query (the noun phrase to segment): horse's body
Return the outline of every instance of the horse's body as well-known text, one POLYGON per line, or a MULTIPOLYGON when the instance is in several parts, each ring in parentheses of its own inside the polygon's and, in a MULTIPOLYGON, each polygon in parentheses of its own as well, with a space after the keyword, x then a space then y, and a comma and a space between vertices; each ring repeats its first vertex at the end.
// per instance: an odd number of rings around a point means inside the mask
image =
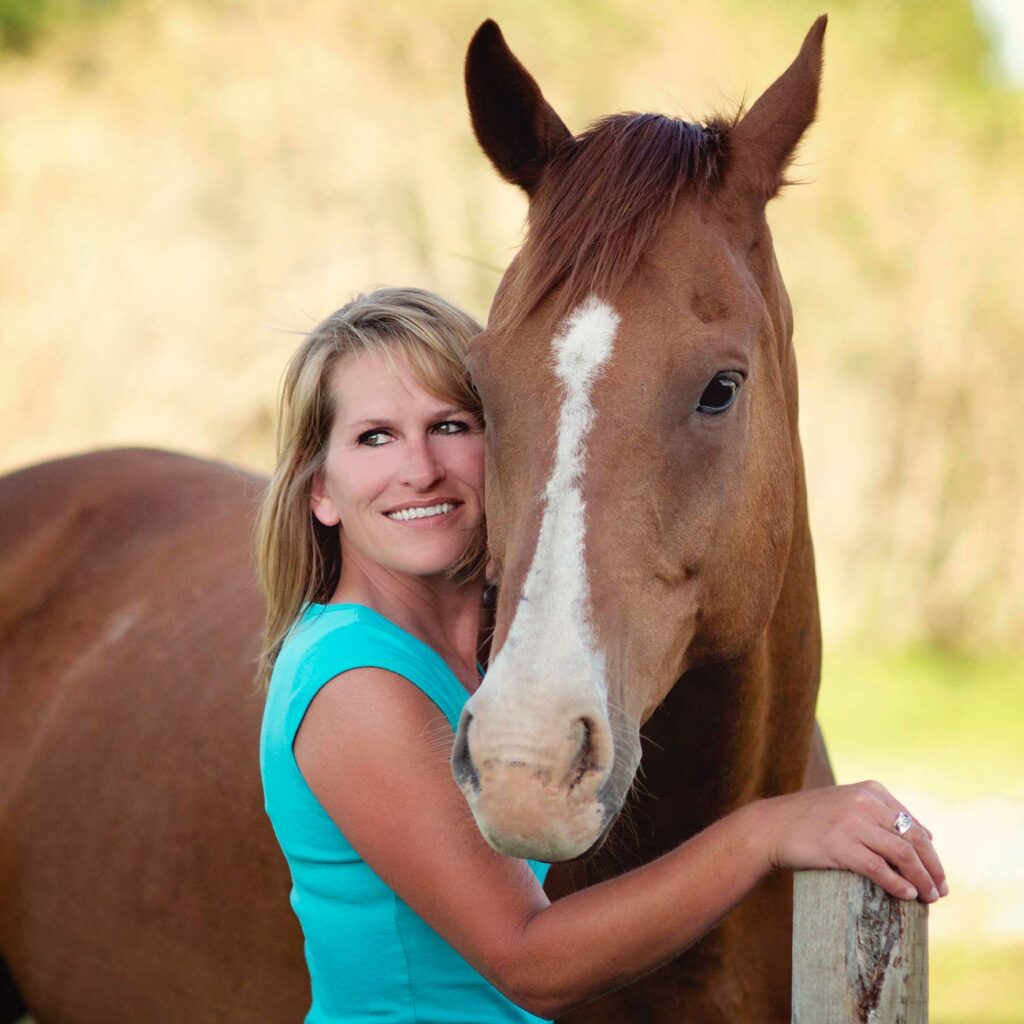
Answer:
MULTIPOLYGON (((17 1019, 20 996, 42 1024, 186 1024, 297 1021, 309 1004, 300 935, 287 901, 288 875, 263 812, 256 753, 261 700, 252 683, 261 614, 248 538, 261 482, 239 471, 176 456, 135 451, 92 455, 36 467, 0 481, 0 952, 0 1024, 17 1019)), ((633 360, 612 359, 592 390, 596 409, 586 479, 566 478, 587 493, 588 522, 602 516, 610 548, 588 543, 594 569, 586 609, 605 652, 614 723, 588 716, 580 775, 604 801, 585 821, 599 833, 612 825, 617 807, 601 786, 611 777, 625 793, 639 749, 635 728, 644 719, 642 787, 595 858, 553 867, 546 887, 553 898, 661 854, 741 803, 830 778, 822 745, 809 761, 820 655, 816 592, 796 415, 796 381, 787 302, 767 235, 759 230, 747 249, 721 241, 721 210, 686 199, 652 237, 648 261, 615 291, 616 353, 633 346, 633 360), (678 313, 726 336, 740 306, 756 312, 749 392, 763 419, 750 421, 774 446, 752 461, 764 500, 710 514, 670 517, 643 496, 657 484, 637 475, 656 458, 629 433, 636 412, 643 437, 669 367, 658 359, 657 334, 677 326, 662 308, 652 331, 640 322, 651 309, 652 281, 690 280, 695 266, 717 272, 678 301, 678 313), (739 561, 716 575, 707 550, 678 559, 674 543, 698 529, 741 522, 747 530, 735 543, 739 561), (666 542, 652 563, 616 564, 654 533, 666 542), (738 267, 745 288, 724 297, 715 290, 738 267), (680 586, 704 577, 701 601, 679 598, 680 586), (610 513, 594 481, 619 486, 610 513), (602 407, 626 395, 627 410, 602 407)), ((558 323, 556 290, 520 317, 518 339, 526 354, 504 398, 495 390, 495 367, 513 353, 497 306, 485 356, 475 353, 489 418, 488 515, 503 572, 495 658, 511 664, 509 635, 543 527, 539 494, 551 470, 550 440, 561 403, 545 350, 558 323)), ((688 953, 643 980, 569 1014, 573 1022, 781 1022, 789 1019, 790 879, 777 874, 688 953)), ((522 160, 523 146, 501 147, 475 111, 477 129, 495 162, 522 160)), ((527 146, 523 187, 539 187, 545 164, 527 146)), ((714 455, 705 450, 685 478, 713 481, 714 455)), ((529 243, 515 273, 529 272, 529 243)))
POLYGON ((288 905, 289 875, 263 810, 257 762, 257 745, 262 699, 253 682, 262 611, 249 540, 253 509, 263 486, 256 477, 222 466, 152 451, 124 451, 67 459, 26 470, 0 480, 0 955, 13 981, 0 977, 0 1022, 19 1018, 17 991, 41 1024, 212 1024, 299 1021, 309 1003, 300 931, 288 905))

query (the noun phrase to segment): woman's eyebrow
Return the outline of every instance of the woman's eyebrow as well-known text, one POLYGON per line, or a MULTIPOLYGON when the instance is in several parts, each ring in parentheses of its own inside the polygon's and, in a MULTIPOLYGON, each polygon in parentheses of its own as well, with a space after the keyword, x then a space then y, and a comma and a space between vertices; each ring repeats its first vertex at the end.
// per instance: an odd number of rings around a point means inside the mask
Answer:
POLYGON ((393 426, 392 421, 382 417, 371 417, 353 421, 347 424, 348 429, 355 429, 372 426, 389 428, 393 426))
POLYGON ((441 420, 449 418, 455 415, 460 415, 464 416, 469 414, 467 410, 458 406, 450 406, 436 412, 431 418, 441 420))

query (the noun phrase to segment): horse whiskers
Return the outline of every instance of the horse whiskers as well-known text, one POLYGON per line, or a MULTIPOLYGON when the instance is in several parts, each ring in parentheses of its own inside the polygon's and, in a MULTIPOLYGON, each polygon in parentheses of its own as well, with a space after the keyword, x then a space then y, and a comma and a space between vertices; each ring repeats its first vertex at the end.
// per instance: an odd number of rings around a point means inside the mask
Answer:
POLYGON ((634 848, 639 845, 639 833, 635 816, 635 807, 627 799, 620 817, 622 824, 622 829, 627 832, 633 841, 634 848))
POLYGON ((451 728, 446 719, 440 718, 429 723, 420 733, 423 743, 424 753, 432 760, 448 760, 451 754, 454 738, 451 728))
POLYGON ((626 798, 627 805, 632 801, 642 799, 649 799, 653 800, 657 799, 656 795, 652 793, 642 780, 637 775, 633 780, 626 798))
POLYGON ((453 735, 451 727, 448 720, 439 716, 428 723, 420 733, 429 738, 438 734, 453 735))
POLYGON ((661 744, 654 740, 647 734, 646 734, 641 730, 639 734, 640 739, 649 745, 654 747, 659 750, 664 751, 666 748, 661 744))
POLYGON ((635 862, 637 852, 640 846, 639 834, 628 807, 625 807, 612 829, 604 845, 592 860, 595 869, 600 871, 602 878, 612 877, 629 869, 635 862))

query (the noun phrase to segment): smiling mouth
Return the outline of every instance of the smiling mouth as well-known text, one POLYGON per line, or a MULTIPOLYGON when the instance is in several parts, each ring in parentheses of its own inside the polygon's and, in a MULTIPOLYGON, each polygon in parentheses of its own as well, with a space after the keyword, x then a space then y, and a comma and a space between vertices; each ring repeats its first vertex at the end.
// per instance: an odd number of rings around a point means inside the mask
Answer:
POLYGON ((456 509, 460 503, 446 502, 441 502, 434 505, 419 507, 410 507, 386 513, 387 518, 398 521, 408 521, 446 516, 456 509))

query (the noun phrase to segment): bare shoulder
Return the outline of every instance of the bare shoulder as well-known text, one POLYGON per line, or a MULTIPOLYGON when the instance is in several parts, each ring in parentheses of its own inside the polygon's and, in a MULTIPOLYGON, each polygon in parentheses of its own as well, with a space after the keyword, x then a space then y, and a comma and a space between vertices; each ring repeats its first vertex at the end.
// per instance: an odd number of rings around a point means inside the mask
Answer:
POLYGON ((343 672, 323 686, 311 703, 292 744, 297 763, 308 785, 348 838, 355 843, 362 826, 378 827, 379 808, 385 804, 401 814, 409 793, 417 792, 418 800, 444 801, 451 778, 449 762, 454 733, 441 710, 412 681, 384 669, 364 667, 343 672))
POLYGON ((371 749, 384 749, 397 756, 412 756, 419 760, 447 762, 453 732, 441 710, 413 683, 398 674, 380 668, 362 667, 347 671, 335 677, 323 686, 311 703, 297 733, 294 744, 296 758, 304 775, 308 766, 315 771, 321 762, 342 763, 356 757, 361 758, 371 749))
POLYGON ((441 710, 414 684, 398 674, 378 668, 357 668, 341 674, 324 685, 310 705, 292 745, 300 771, 324 808, 361 855, 384 876, 390 865, 374 861, 412 830, 432 827, 429 821, 421 821, 423 814, 457 823, 467 831, 476 827, 451 776, 449 762, 453 732, 441 710))

